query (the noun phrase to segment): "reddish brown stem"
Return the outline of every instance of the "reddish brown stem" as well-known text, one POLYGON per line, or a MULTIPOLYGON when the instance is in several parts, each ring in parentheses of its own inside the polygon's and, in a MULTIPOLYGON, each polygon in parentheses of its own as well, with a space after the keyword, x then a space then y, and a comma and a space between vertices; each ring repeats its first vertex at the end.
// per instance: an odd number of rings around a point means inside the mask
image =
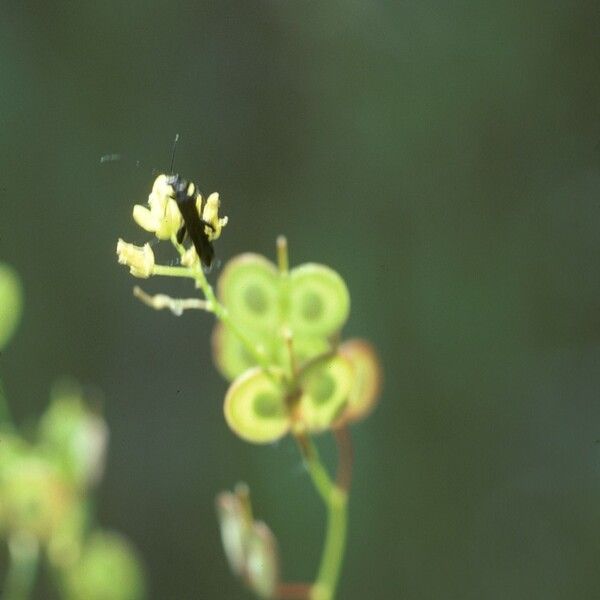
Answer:
POLYGON ((351 483, 353 462, 354 456, 349 429, 345 426, 341 427, 333 430, 333 434, 338 448, 338 465, 336 477, 336 484, 348 493, 351 483))
POLYGON ((283 583, 278 586, 274 597, 278 600, 308 600, 310 596, 311 584, 305 583, 283 583))

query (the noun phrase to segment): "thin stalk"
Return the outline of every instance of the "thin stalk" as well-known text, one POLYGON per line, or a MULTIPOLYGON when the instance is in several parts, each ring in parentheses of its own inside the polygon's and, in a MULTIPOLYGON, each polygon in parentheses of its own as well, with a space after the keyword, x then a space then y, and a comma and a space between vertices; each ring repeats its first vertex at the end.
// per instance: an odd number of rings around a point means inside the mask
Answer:
POLYGON ((339 487, 334 486, 330 495, 330 500, 327 506, 328 511, 326 537, 317 580, 312 591, 311 600, 333 600, 341 569, 346 544, 347 524, 347 506, 348 494, 339 487))
POLYGON ((289 309, 290 283, 289 260, 287 240, 285 236, 281 235, 277 239, 277 262, 279 274, 278 281, 279 294, 278 295, 278 308, 279 312, 278 325, 278 332, 287 348, 288 354, 287 374, 290 382, 290 386, 293 390, 298 374, 298 363, 295 357, 293 339, 293 333, 289 325, 289 309))
POLYGON ((287 240, 285 236, 281 235, 277 238, 277 253, 278 267, 281 274, 287 274, 289 271, 289 264, 288 249, 287 240))
POLYGON ((329 504, 331 492, 334 486, 331 477, 322 463, 316 446, 308 435, 297 435, 296 438, 305 462, 306 467, 317 491, 326 505, 329 504))
POLYGON ((346 544, 348 489, 350 482, 352 459, 351 445, 348 435, 340 436, 336 435, 340 460, 338 482, 334 483, 321 461, 316 447, 310 438, 305 435, 297 435, 297 440, 314 485, 325 504, 327 509, 327 526, 323 552, 316 582, 311 589, 310 600, 333 600, 339 579, 346 544))
POLYGON ((152 272, 153 275, 177 277, 185 277, 189 278, 196 279, 195 273, 187 267, 176 266, 158 265, 154 265, 152 272))
POLYGON ((172 298, 164 294, 149 295, 138 286, 133 287, 133 295, 148 306, 157 310, 167 309, 177 316, 181 316, 185 310, 190 310, 194 309, 208 311, 208 305, 206 301, 198 298, 172 298))

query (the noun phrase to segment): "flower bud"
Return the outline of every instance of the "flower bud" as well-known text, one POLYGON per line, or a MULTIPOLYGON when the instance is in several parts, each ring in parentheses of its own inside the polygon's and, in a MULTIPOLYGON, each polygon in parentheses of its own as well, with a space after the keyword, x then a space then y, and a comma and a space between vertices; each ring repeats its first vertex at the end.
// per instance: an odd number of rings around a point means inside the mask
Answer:
POLYGON ((141 278, 148 278, 152 274, 154 267, 154 254, 148 242, 142 248, 128 243, 119 238, 117 246, 118 263, 129 266, 131 275, 141 278))
MULTIPOLYGON (((228 217, 219 218, 218 212, 220 207, 220 203, 219 194, 215 192, 210 195, 206 200, 202 213, 202 217, 204 221, 212 225, 213 229, 206 227, 205 229, 210 241, 215 240, 219 238, 221 233, 222 228, 228 223, 228 217)), ((200 210, 200 196, 197 205, 200 210)))
POLYGON ((234 493, 224 491, 217 497, 216 506, 221 529, 221 536, 226 556, 233 573, 242 578, 250 588, 261 598, 272 598, 279 580, 279 563, 276 539, 267 525, 253 520, 248 487, 244 484, 237 484, 234 493))

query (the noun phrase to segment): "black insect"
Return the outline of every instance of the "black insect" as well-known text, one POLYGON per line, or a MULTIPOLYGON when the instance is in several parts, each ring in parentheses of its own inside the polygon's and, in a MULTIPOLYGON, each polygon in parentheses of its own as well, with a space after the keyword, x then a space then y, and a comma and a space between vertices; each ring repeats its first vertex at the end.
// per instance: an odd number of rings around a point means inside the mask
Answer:
POLYGON ((193 182, 189 182, 173 172, 176 149, 179 139, 179 134, 176 134, 172 148, 170 166, 167 181, 174 191, 173 198, 176 202, 183 219, 184 223, 176 234, 177 242, 181 245, 186 235, 190 238, 203 265, 208 269, 210 268, 214 257, 214 249, 205 228, 208 227, 214 231, 213 225, 203 220, 200 215, 197 206, 197 200, 199 193, 196 186, 193 182))
POLYGON ((167 176, 167 182, 173 189, 174 193, 173 198, 176 202, 183 219, 183 224, 176 235, 178 243, 182 243, 186 235, 191 240, 202 263, 206 268, 210 268, 212 264, 214 256, 214 249, 206 231, 206 227, 214 231, 213 225, 202 219, 199 213, 196 202, 199 194, 195 184, 184 179, 180 176, 176 174, 171 174, 167 176))

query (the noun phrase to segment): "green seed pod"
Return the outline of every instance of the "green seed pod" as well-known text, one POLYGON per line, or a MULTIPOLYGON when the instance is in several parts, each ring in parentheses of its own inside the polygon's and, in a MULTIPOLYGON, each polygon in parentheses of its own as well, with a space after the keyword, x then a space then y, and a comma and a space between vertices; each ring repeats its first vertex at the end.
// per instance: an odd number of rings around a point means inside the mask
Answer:
MULTIPOLYGON (((257 366, 254 358, 237 336, 221 323, 217 323, 213 331, 212 338, 212 349, 214 362, 221 373, 227 380, 232 381, 250 368, 257 366)), ((256 343, 263 343, 264 339, 260 336, 256 336, 256 343)))
POLYGON ((231 429, 240 437, 248 441, 256 443, 270 443, 280 438, 288 432, 290 425, 290 420, 285 402, 284 389, 275 379, 260 368, 254 368, 247 371, 237 379, 229 388, 225 398, 224 411, 226 420, 231 429))
POLYGON ((0 350, 5 346, 12 336, 20 320, 22 308, 22 292, 19 279, 15 271, 6 264, 0 263, 0 350))
POLYGON ((314 365, 309 365, 300 376, 300 386, 303 392, 297 407, 296 416, 297 422, 300 423, 310 431, 317 432, 330 428, 332 424, 340 415, 346 404, 354 379, 354 370, 351 363, 341 355, 337 354, 329 358, 315 361, 314 365))
MULTIPOLYGON (((330 350, 332 345, 324 338, 320 337, 308 337, 300 335, 295 335, 292 340, 294 357, 298 367, 308 362, 312 359, 330 350)), ((289 365, 289 355, 290 351, 288 346, 281 340, 277 347, 276 358, 277 364, 283 367, 289 365)))
POLYGON ((306 337, 311 336, 319 336, 326 337, 338 331, 348 318, 350 306, 350 296, 344 280, 333 270, 323 265, 308 263, 293 269, 290 274, 290 288, 289 321, 293 331, 306 337))
MULTIPOLYGON (((212 336, 212 343, 213 359, 220 372, 227 380, 232 381, 249 369, 257 366, 256 360, 237 336, 221 323, 217 323, 214 328, 212 336)), ((330 349, 330 344, 326 339, 319 337, 312 337, 296 336, 293 340, 293 346, 294 356, 299 366, 317 356, 324 353, 330 349)), ((289 348, 282 338, 263 336, 250 332, 249 339, 264 348, 265 342, 271 345, 265 349, 273 364, 286 369, 289 365, 289 348)))
POLYGON ((228 262, 218 282, 218 295, 237 325, 243 329, 261 332, 274 332, 278 324, 280 312, 278 280, 278 273, 274 265, 264 257, 255 254, 245 253, 228 262))

